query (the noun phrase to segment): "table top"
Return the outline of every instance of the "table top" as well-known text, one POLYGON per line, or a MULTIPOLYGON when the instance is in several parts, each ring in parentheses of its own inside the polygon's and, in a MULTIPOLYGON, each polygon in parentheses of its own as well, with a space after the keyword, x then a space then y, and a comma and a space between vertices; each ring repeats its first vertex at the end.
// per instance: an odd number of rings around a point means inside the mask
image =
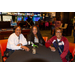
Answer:
POLYGON ((53 52, 48 48, 47 48, 44 46, 40 46, 37 48, 36 49, 36 54, 32 54, 32 46, 26 46, 30 48, 30 51, 29 52, 21 50, 17 50, 12 54, 11 55, 6 61, 7 62, 62 62, 62 61, 58 52, 58 51, 53 52))

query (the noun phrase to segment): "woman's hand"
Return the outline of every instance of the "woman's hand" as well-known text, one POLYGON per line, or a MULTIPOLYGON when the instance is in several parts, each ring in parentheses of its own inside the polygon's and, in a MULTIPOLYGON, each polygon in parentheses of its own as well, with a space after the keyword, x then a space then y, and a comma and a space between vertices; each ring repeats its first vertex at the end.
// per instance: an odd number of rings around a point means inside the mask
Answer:
POLYGON ((20 47, 27 51, 31 50, 29 48, 25 46, 22 46, 20 47))
POLYGON ((48 47, 52 50, 50 51, 56 51, 56 49, 54 47, 50 46, 48 47))
POLYGON ((23 45, 21 44, 17 44, 17 46, 23 45))

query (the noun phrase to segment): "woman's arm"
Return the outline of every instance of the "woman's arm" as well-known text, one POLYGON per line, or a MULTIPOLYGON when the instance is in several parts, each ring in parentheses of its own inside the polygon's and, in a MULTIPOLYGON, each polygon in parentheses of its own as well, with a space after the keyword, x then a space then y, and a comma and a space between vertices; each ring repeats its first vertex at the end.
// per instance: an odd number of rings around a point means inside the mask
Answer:
POLYGON ((14 37, 9 37, 7 45, 7 49, 9 46, 12 50, 16 50, 21 49, 21 46, 16 46, 14 41, 14 37))
POLYGON ((45 45, 46 47, 51 49, 51 51, 55 52, 56 51, 55 47, 52 47, 51 45, 53 41, 54 39, 55 41, 55 36, 53 37, 46 42, 45 45))
POLYGON ((21 42, 19 42, 23 45, 27 45, 27 41, 23 34, 21 34, 21 42))
POLYGON ((48 49, 52 43, 52 39, 49 39, 45 44, 45 45, 48 49))
POLYGON ((54 36, 46 42, 45 45, 47 48, 51 48, 50 47, 54 39, 56 39, 56 36, 54 36))

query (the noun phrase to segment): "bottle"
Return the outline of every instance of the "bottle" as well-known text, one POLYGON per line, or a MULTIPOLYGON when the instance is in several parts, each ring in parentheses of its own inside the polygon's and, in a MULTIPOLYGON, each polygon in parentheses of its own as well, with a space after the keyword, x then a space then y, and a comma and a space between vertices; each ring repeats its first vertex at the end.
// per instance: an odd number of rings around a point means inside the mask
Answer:
POLYGON ((36 54, 36 48, 34 46, 32 49, 32 54, 36 54))

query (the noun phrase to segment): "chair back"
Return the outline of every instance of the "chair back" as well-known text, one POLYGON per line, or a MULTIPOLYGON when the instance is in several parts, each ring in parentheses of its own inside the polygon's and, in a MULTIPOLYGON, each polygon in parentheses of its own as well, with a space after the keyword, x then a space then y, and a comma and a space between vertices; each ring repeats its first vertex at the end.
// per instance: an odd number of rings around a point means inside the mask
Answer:
POLYGON ((69 43, 69 49, 70 51, 73 55, 74 57, 75 53, 75 44, 70 42, 69 43))
POLYGON ((9 40, 6 39, 4 40, 0 40, 0 43, 1 55, 4 56, 4 51, 6 50, 7 42, 9 40))
POLYGON ((43 37, 44 41, 47 42, 48 41, 48 37, 43 37))
POLYGON ((69 50, 72 54, 73 58, 75 54, 75 44, 70 42, 69 43, 69 50))

